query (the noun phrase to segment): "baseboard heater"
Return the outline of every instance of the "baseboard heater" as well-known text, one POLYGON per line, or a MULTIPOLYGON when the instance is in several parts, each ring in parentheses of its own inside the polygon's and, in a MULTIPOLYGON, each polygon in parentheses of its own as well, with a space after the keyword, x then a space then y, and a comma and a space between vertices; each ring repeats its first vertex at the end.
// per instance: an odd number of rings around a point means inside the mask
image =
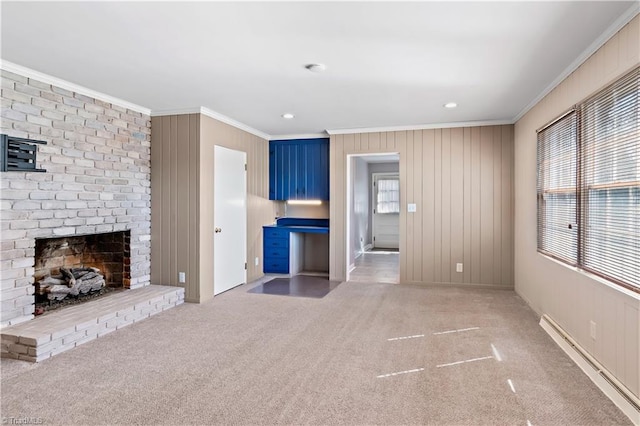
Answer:
POLYGON ((618 408, 636 425, 640 425, 640 399, 636 396, 618 380, 601 364, 581 347, 578 343, 565 332, 555 321, 545 314, 540 318, 540 325, 560 347, 583 371, 618 408))

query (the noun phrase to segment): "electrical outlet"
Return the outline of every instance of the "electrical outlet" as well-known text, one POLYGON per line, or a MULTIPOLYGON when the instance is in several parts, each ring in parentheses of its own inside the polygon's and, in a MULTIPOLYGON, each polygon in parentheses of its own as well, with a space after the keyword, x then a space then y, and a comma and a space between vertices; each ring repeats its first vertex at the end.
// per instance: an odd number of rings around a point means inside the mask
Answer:
POLYGON ((593 340, 596 340, 596 324, 594 321, 590 321, 590 335, 593 340))
POLYGON ((463 272, 463 263, 457 263, 456 266, 456 272, 461 273, 463 272))
POLYGON ((255 257, 255 262, 254 260, 255 266, 257 266, 259 265, 259 257, 255 257))
POLYGON ((181 283, 185 283, 186 281, 186 273, 184 272, 179 272, 179 282, 181 283))

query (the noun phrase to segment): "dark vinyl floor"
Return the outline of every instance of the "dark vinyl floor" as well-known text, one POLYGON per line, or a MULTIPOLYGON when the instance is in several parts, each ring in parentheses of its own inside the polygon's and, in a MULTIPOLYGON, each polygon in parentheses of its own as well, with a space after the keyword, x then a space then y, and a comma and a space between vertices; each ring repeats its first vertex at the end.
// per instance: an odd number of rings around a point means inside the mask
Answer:
POLYGON ((276 278, 252 288, 247 292, 252 293, 276 295, 280 295, 315 298, 322 298, 339 285, 340 281, 331 281, 326 277, 321 276, 297 275, 290 278, 276 278))

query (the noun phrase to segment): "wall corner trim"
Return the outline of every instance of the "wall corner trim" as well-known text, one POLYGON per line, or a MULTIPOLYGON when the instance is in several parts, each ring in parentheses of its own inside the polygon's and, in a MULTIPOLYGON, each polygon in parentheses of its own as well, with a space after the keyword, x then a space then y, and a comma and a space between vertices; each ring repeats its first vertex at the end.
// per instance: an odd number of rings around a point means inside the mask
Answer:
POLYGON ((539 94, 533 99, 512 119, 513 124, 519 120, 572 73, 619 31, 640 13, 640 2, 636 1, 617 19, 592 43, 563 71, 539 94))
POLYGON ((145 115, 151 115, 151 110, 148 108, 88 88, 32 69, 11 62, 4 59, 0 59, 0 68, 6 71, 21 75, 30 79, 36 80, 84 95, 141 113, 145 115))

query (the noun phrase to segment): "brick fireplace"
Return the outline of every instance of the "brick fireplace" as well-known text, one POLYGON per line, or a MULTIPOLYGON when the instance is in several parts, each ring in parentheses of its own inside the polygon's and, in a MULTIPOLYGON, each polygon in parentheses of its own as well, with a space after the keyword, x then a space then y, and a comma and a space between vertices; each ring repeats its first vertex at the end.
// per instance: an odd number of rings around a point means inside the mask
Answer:
POLYGON ((26 322, 34 318, 35 284, 38 279, 60 259, 44 265, 35 259, 54 238, 76 251, 63 261, 74 265, 78 262, 99 268, 106 267, 106 281, 113 285, 134 289, 150 284, 150 117, 135 110, 2 70, 2 116, 0 133, 15 137, 45 141, 37 146, 37 167, 46 172, 2 172, 0 198, 1 207, 0 222, 2 228, 0 245, 1 279, 0 299, 2 304, 0 325, 4 327, 26 322), (106 236, 126 239, 128 256, 114 255, 109 250, 96 252, 92 246, 106 236), (89 258, 77 259, 83 251, 89 258), (114 268, 109 264, 123 264, 114 268))

